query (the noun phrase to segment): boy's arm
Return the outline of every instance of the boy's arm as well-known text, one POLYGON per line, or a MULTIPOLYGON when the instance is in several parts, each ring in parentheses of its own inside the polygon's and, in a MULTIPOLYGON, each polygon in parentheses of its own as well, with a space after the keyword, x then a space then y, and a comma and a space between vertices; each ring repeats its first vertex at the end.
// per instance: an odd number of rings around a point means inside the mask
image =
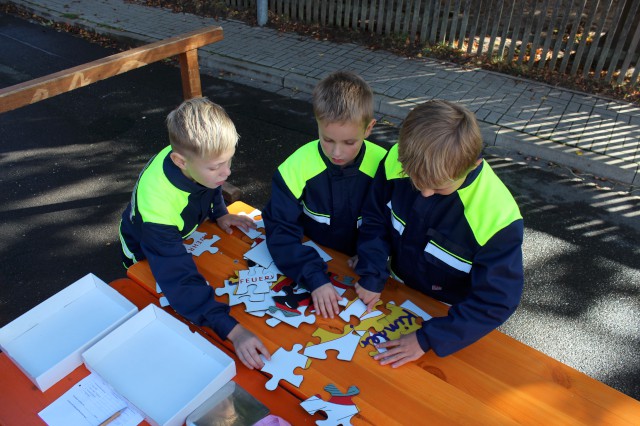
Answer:
POLYGON ((304 232, 303 228, 299 221, 302 211, 302 207, 299 201, 286 186, 279 172, 276 172, 273 179, 271 197, 263 212, 267 245, 277 267, 286 275, 311 292, 330 281, 327 274, 327 266, 316 250, 301 243, 304 232))
POLYGON ((226 339, 228 334, 238 322, 229 315, 229 306, 214 299, 214 292, 197 270, 191 254, 187 252, 177 229, 173 226, 145 223, 142 227, 142 236, 141 247, 150 264, 151 270, 159 285, 170 304, 178 313, 197 325, 203 325, 211 327, 222 339, 226 339))
POLYGON ((522 241, 523 237, 523 223, 520 218, 499 232, 475 256, 471 273, 471 292, 465 300, 452 306, 446 317, 435 317, 424 323, 421 329, 417 331, 419 344, 425 352, 432 348, 439 356, 449 355, 475 342, 501 325, 513 314, 519 303, 523 287, 522 241))
POLYGON ((389 276, 387 265, 388 258, 390 254, 389 231, 390 223, 389 212, 386 205, 390 199, 391 183, 386 180, 383 160, 372 183, 370 191, 365 200, 362 210, 362 223, 359 229, 357 246, 358 260, 355 271, 360 276, 359 285, 369 291, 378 293, 382 291, 389 276))

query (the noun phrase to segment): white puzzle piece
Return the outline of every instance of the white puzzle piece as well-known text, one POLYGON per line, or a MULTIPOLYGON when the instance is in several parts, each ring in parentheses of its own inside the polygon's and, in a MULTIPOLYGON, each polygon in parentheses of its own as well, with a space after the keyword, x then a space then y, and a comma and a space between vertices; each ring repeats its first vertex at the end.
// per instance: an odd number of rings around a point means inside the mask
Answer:
POLYGON ((330 384, 324 388, 331 396, 328 401, 321 400, 320 395, 315 395, 300 403, 300 404, 311 416, 320 410, 327 415, 327 419, 316 421, 316 425, 323 426, 339 426, 337 425, 347 426, 351 426, 351 418, 359 412, 358 408, 351 399, 351 397, 359 394, 359 389, 355 386, 350 386, 347 393, 340 392, 335 385, 330 384))
POLYGON ((235 292, 237 286, 232 284, 229 280, 224 280, 224 287, 214 289, 217 296, 221 296, 227 294, 229 298, 228 306, 234 306, 243 303, 243 299, 247 299, 250 297, 247 295, 236 295, 235 292))
POLYGON ((275 265, 267 246, 266 241, 263 241, 258 244, 245 253, 244 257, 249 260, 250 260, 263 267, 268 269, 272 272, 276 272, 278 274, 283 274, 275 265))
POLYGON ((295 344, 290 352, 281 347, 271 356, 271 360, 267 360, 261 355, 264 365, 261 371, 265 372, 273 376, 265 385, 266 389, 272 391, 276 389, 280 380, 284 380, 299 388, 303 379, 303 375, 294 374, 294 370, 299 367, 305 369, 308 367, 309 359, 298 352, 302 349, 302 344, 295 344))
POLYGON ((323 250, 314 242, 310 240, 302 244, 308 246, 314 248, 325 262, 329 262, 333 258, 323 250))
POLYGON ((216 235, 212 235, 211 239, 206 239, 207 234, 199 231, 194 231, 186 240, 192 239, 194 241, 192 243, 188 244, 185 243, 185 247, 187 252, 195 256, 199 256, 206 251, 207 252, 214 254, 218 252, 218 248, 213 246, 213 244, 220 240, 220 237, 216 235))
MULTIPOLYGON (((351 361, 361 339, 365 332, 366 331, 355 330, 351 330, 349 325, 345 328, 346 334, 331 340, 325 340, 319 344, 309 344, 304 351, 304 355, 312 358, 321 359, 327 359, 326 350, 334 350, 338 352, 337 359, 345 361, 351 361)), ((327 333, 322 333, 322 329, 318 329, 313 335, 323 339, 331 334, 327 333)))
MULTIPOLYGON (((261 210, 256 209, 249 213, 240 212, 239 215, 247 216, 252 219, 257 228, 264 228, 264 223, 262 219, 256 221, 255 217, 262 215, 261 210)), ((261 235, 263 234, 256 229, 250 229, 247 231, 245 231, 241 228, 237 228, 250 238, 253 239, 263 236, 261 235)))

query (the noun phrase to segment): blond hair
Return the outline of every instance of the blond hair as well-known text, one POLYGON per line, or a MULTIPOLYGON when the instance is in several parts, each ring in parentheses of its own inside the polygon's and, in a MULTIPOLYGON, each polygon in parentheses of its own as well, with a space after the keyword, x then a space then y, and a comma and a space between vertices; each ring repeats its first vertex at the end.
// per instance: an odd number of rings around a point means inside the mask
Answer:
POLYGON ((168 115, 166 121, 171 146, 173 150, 183 155, 196 155, 200 157, 219 156, 228 152, 236 147, 239 136, 233 123, 223 108, 204 97, 199 97, 186 100, 168 115))
POLYGON ((367 83, 355 73, 347 71, 338 71, 332 73, 317 84, 313 91, 312 100, 314 114, 317 120, 331 123, 342 122, 362 123, 366 127, 373 118, 373 92, 367 83))
POLYGON ((431 100, 416 107, 409 113, 401 127, 398 146, 398 158, 404 171, 418 189, 430 188, 435 189, 449 181, 455 181, 466 175, 473 167, 480 155, 482 148, 482 139, 479 127, 473 113, 461 105, 443 100, 431 100))

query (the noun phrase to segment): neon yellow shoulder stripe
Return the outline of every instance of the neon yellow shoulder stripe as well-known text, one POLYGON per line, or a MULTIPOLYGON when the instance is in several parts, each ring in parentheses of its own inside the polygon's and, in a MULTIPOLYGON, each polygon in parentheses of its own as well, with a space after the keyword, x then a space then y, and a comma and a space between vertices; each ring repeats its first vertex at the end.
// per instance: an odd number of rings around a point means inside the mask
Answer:
POLYGON ((515 221, 523 218, 513 197, 507 188, 491 168, 487 162, 483 160, 483 167, 475 181, 465 188, 457 191, 465 208, 464 213, 478 243, 482 246, 498 232, 515 221))
POLYGON ((387 152, 386 149, 366 140, 364 141, 365 149, 364 157, 360 166, 359 170, 366 175, 373 178, 381 161, 387 152))
POLYGON ((385 162, 385 167, 386 179, 389 180, 402 178, 406 178, 408 176, 402 171, 402 166, 398 159, 398 145, 397 143, 390 149, 385 162))
POLYGON ((299 199, 306 185, 306 182, 319 174, 327 168, 320 155, 318 146, 319 140, 315 140, 304 145, 295 152, 280 165, 278 169, 284 181, 294 196, 299 199))
POLYGON ((137 206, 144 222, 175 226, 182 232, 184 225, 181 213, 188 203, 189 193, 176 188, 167 178, 163 169, 163 163, 171 151, 170 146, 160 152, 141 176, 137 188, 137 206))

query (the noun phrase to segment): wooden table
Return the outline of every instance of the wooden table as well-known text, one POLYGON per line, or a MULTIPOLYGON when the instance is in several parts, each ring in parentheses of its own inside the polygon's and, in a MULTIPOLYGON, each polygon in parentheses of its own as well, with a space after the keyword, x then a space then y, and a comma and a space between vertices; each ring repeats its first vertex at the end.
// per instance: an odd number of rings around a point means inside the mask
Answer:
MULTIPOLYGON (((4 353, 0 353, 0 426, 16 426, 45 425, 37 414, 54 401, 90 373, 83 364, 43 393, 18 369, 4 353)), ((247 369, 237 358, 233 352, 221 345, 209 336, 203 333, 204 337, 223 350, 235 360, 237 373, 233 380, 264 404, 269 407, 271 413, 288 419, 293 424, 313 424, 307 414, 298 405, 300 401, 298 397, 293 395, 283 388, 279 388, 272 392, 265 389, 265 383, 269 379, 259 372, 247 369)), ((159 300, 134 281, 124 278, 110 283, 113 287, 136 305, 140 310, 152 303, 157 305, 159 300)), ((145 420, 141 425, 150 425, 145 420)), ((192 326, 192 330, 199 331, 192 326)))
MULTIPOLYGON (((344 392, 351 385, 357 385, 361 393, 352 399, 361 412, 351 420, 354 425, 481 424, 638 424, 640 417, 640 402, 621 393, 521 343, 498 331, 494 331, 473 345, 445 358, 440 358, 430 351, 416 362, 396 369, 381 366, 370 357, 367 349, 358 348, 351 362, 337 360, 334 352, 329 351, 327 360, 312 359, 309 369, 294 371, 305 376, 299 389, 281 380, 280 386, 303 400, 317 393, 328 399, 323 388, 331 382, 344 392)), ((214 224, 206 222, 197 230, 222 238, 215 245, 220 251, 214 254, 205 253, 195 259, 199 270, 213 287, 223 287, 223 280, 234 275, 234 271, 247 268, 243 255, 250 247, 251 240, 236 229, 232 235, 225 234, 214 224)), ((314 324, 303 324, 297 329, 284 324, 271 328, 265 323, 265 319, 245 313, 243 304, 231 308, 232 315, 246 327, 258 335, 272 352, 281 347, 290 350, 294 344, 320 343, 312 334, 319 327, 338 332, 346 325, 341 319, 326 320, 318 316, 314 324)), ((399 304, 408 299, 433 316, 446 315, 446 306, 390 279, 382 295, 382 301, 394 301, 399 304)), ((155 281, 146 262, 140 262, 129 269, 129 277, 140 284, 156 297, 155 281)), ((355 276, 346 263, 346 256, 331 250, 325 250, 334 257, 329 263, 329 270, 340 275, 355 276)), ((251 212, 253 208, 238 201, 230 206, 230 212, 251 212)), ((301 424, 290 419, 302 409, 293 405, 284 417, 294 424, 301 424)), ((202 331, 215 339, 219 338, 206 326, 202 331)), ((344 295, 350 299, 356 298, 351 288, 344 295)), ((227 295, 218 299, 227 303, 227 295)), ((231 349, 230 342, 221 342, 231 349)))

